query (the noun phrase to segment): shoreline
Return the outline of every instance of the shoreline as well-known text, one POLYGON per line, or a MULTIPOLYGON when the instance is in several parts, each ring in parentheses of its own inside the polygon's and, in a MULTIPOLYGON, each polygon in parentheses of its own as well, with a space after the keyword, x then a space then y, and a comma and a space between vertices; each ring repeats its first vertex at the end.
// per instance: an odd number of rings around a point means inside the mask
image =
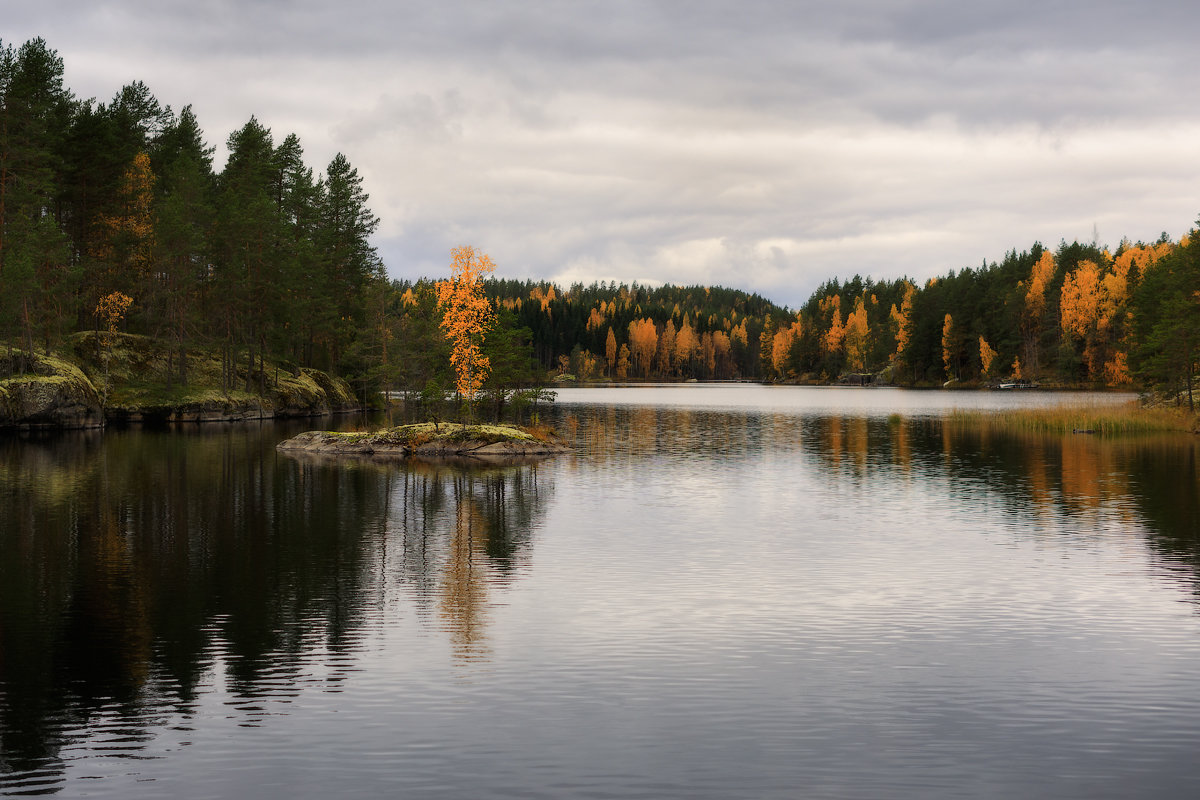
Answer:
POLYGON ((256 389, 251 391, 221 387, 224 366, 212 352, 194 349, 181 356, 151 338, 115 333, 102 350, 91 333, 74 336, 71 349, 48 354, 15 350, 0 353, 0 396, 0 431, 65 430, 91 430, 127 423, 176 424, 298 418, 360 412, 365 409, 345 381, 315 369, 286 364, 267 363, 248 373, 243 364, 235 365, 231 382, 256 389), (185 359, 188 383, 179 384, 180 359, 185 359))

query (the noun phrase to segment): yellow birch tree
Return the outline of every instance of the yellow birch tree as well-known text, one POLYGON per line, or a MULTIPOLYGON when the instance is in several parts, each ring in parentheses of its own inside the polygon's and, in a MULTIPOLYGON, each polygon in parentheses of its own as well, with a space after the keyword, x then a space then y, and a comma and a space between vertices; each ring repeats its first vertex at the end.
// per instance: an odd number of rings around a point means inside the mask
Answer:
POLYGON ((471 401, 490 373, 490 362, 481 349, 486 334, 494 322, 494 311, 484 296, 482 276, 492 272, 495 267, 489 256, 469 246, 452 249, 451 278, 437 282, 438 307, 443 316, 440 324, 452 346, 450 360, 456 374, 456 390, 470 406, 471 401))

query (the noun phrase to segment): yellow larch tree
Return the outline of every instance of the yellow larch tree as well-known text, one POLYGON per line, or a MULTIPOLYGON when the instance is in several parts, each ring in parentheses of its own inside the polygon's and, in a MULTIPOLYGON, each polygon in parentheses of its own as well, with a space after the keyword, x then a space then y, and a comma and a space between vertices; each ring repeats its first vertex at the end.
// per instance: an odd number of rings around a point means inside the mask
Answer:
POLYGON ((689 318, 686 314, 675 337, 675 348, 673 358, 676 371, 682 374, 689 370, 692 362, 700 350, 700 340, 690 322, 689 318))
POLYGON ((1089 375, 1095 378, 1100 377, 1103 361, 1097 345, 1097 336, 1101 306, 1101 289, 1100 268, 1093 260, 1082 260, 1075 271, 1066 277, 1062 288, 1060 304, 1060 324, 1064 334, 1084 344, 1084 358, 1087 363, 1089 375))
POLYGON ((545 290, 540 285, 533 288, 530 293, 530 299, 538 302, 543 312, 547 312, 549 307, 550 303, 556 299, 556 292, 553 284, 549 284, 545 290))
POLYGON ((996 357, 997 353, 988 343, 983 335, 979 335, 979 347, 982 376, 986 379, 991 377, 991 368, 996 357))
POLYGON ((604 325, 606 320, 603 310, 596 308, 592 308, 589 313, 589 317, 586 326, 586 330, 590 332, 598 329, 604 325))
POLYGON ((729 334, 719 330, 712 333, 713 358, 711 370, 714 377, 728 378, 733 376, 732 359, 732 343, 729 334))
POLYGON ((615 369, 618 351, 615 334, 611 326, 609 326, 606 338, 605 354, 605 358, 610 377, 615 369))
POLYGON ((763 327, 759 335, 758 346, 759 360, 759 369, 763 378, 772 378, 774 373, 773 359, 772 355, 774 338, 776 331, 775 321, 769 315, 764 321, 763 327))
POLYGON ((672 320, 668 319, 664 324, 662 331, 659 336, 655 353, 654 368, 659 375, 668 376, 673 372, 674 356, 676 345, 676 329, 672 320))
POLYGON ((836 353, 842 348, 845 331, 841 317, 840 304, 840 296, 834 295, 821 299, 819 307, 823 317, 827 313, 830 317, 830 326, 822 338, 822 346, 825 353, 830 354, 836 353))
POLYGON ((956 377, 956 370, 952 369, 956 364, 957 358, 954 346, 954 329, 952 315, 947 313, 944 318, 942 337, 943 362, 946 376, 948 380, 956 377))
POLYGON ((1045 308, 1045 298, 1046 288, 1052 278, 1055 268, 1054 255, 1048 250, 1043 250, 1038 262, 1033 266, 1025 297, 1025 317, 1031 320, 1040 320, 1045 308))
POLYGON ((899 358, 904 352, 911 337, 911 321, 913 305, 917 290, 917 286, 905 280, 905 285, 903 299, 899 310, 893 305, 891 309, 891 317, 896 325, 896 349, 893 359, 899 358))
POLYGON ((1037 372, 1040 359, 1039 355, 1040 339, 1046 304, 1046 291, 1055 271, 1055 263, 1053 255, 1050 251, 1044 250, 1032 269, 1024 298, 1024 306, 1021 322, 1021 328, 1024 339, 1026 362, 1033 375, 1037 372))
POLYGON ((802 323, 798 320, 786 327, 781 326, 774 335, 772 343, 772 366, 776 375, 786 377, 788 371, 787 367, 794 345, 800 337, 802 330, 802 323))
POLYGON ((441 326, 452 346, 450 360, 456 374, 456 390, 470 406, 470 402, 486 380, 490 370, 490 363, 481 348, 487 332, 494 322, 494 311, 484 295, 482 276, 494 271, 495 265, 487 255, 469 246, 452 249, 451 278, 437 282, 438 306, 442 313, 441 326))
POLYGON ((629 335, 630 363, 634 371, 642 377, 648 377, 658 342, 658 333, 652 320, 648 319, 633 320, 629 325, 629 335))
POLYGON ((622 344, 619 349, 615 370, 617 379, 622 380, 627 379, 630 366, 630 349, 626 344, 622 344))
POLYGON ((859 297, 856 301, 854 310, 848 315, 843 334, 848 367, 853 372, 862 372, 866 365, 866 360, 869 349, 869 334, 867 313, 863 299, 859 297))

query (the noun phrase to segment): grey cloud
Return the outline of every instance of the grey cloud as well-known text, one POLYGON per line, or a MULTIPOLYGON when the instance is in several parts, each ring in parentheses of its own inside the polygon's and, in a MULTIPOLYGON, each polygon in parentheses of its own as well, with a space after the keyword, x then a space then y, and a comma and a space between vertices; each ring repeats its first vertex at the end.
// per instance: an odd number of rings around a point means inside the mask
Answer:
POLYGON ((79 94, 108 98, 125 81, 141 78, 168 104, 193 104, 216 144, 253 113, 280 135, 295 129, 317 168, 341 149, 362 172, 383 225, 378 245, 393 274, 413 277, 444 267, 451 246, 471 242, 490 252, 506 274, 713 282, 751 288, 793 305, 833 274, 923 277, 1002 256, 1008 248, 1090 234, 1094 222, 1110 237, 1154 238, 1164 226, 1177 236, 1199 210, 1193 140, 1200 122, 1190 98, 1200 59, 1191 37, 1194 12, 1186 2, 999 2, 848 0, 837 4, 757 1, 431 3, 272 1, 191 4, 146 1, 53 8, 26 4, 5 19, 8 37, 44 36, 67 60, 68 81, 79 94))
POLYGON ((385 96, 374 106, 369 109, 357 112, 332 128, 335 139, 349 143, 356 143, 379 137, 388 137, 399 142, 430 145, 445 144, 461 137, 463 120, 467 112, 465 101, 459 92, 451 90, 436 96, 422 92, 416 92, 400 98, 385 96))

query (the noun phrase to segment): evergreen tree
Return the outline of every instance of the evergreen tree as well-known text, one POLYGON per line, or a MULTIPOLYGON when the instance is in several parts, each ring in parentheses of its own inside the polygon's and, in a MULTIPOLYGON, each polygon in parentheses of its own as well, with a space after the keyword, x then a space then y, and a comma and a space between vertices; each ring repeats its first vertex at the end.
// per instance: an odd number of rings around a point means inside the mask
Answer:
POLYGON ((38 276, 61 275, 68 266, 65 239, 59 226, 58 188, 62 170, 61 150, 70 118, 72 97, 63 84, 63 61, 41 38, 28 41, 16 50, 0 43, 0 319, 10 343, 18 334, 29 351, 33 349, 33 335, 39 307, 47 299, 38 276))
POLYGON ((1137 343, 1132 352, 1132 364, 1136 374, 1161 397, 1186 398, 1190 410, 1194 411, 1197 373, 1200 368, 1200 236, 1193 232, 1190 241, 1147 271, 1133 297, 1133 328, 1137 343))
POLYGON ((369 195, 363 190, 361 177, 340 152, 329 164, 323 183, 315 240, 320 266, 319 284, 329 304, 327 312, 321 316, 321 336, 326 346, 329 369, 337 374, 340 360, 362 323, 362 293, 370 281, 381 276, 384 271, 375 249, 370 243, 370 237, 378 227, 379 221, 367 206, 369 195))
POLYGON ((271 188, 274 171, 274 149, 270 131, 252 117, 244 126, 230 135, 227 144, 231 156, 218 180, 219 191, 214 231, 213 266, 213 289, 222 302, 216 305, 222 332, 226 387, 233 387, 238 381, 237 364, 242 348, 246 351, 245 387, 248 392, 254 385, 256 352, 261 360, 268 332, 267 327, 278 292, 280 275, 274 246, 279 239, 279 216, 271 188))
POLYGON ((157 164, 160 176, 156 213, 155 262, 158 277, 146 299, 158 322, 154 332, 170 341, 167 375, 168 386, 178 377, 179 383, 187 383, 187 351, 190 343, 202 329, 208 266, 215 183, 212 167, 212 148, 207 146, 192 110, 188 105, 163 132, 157 143, 153 163, 157 164))

